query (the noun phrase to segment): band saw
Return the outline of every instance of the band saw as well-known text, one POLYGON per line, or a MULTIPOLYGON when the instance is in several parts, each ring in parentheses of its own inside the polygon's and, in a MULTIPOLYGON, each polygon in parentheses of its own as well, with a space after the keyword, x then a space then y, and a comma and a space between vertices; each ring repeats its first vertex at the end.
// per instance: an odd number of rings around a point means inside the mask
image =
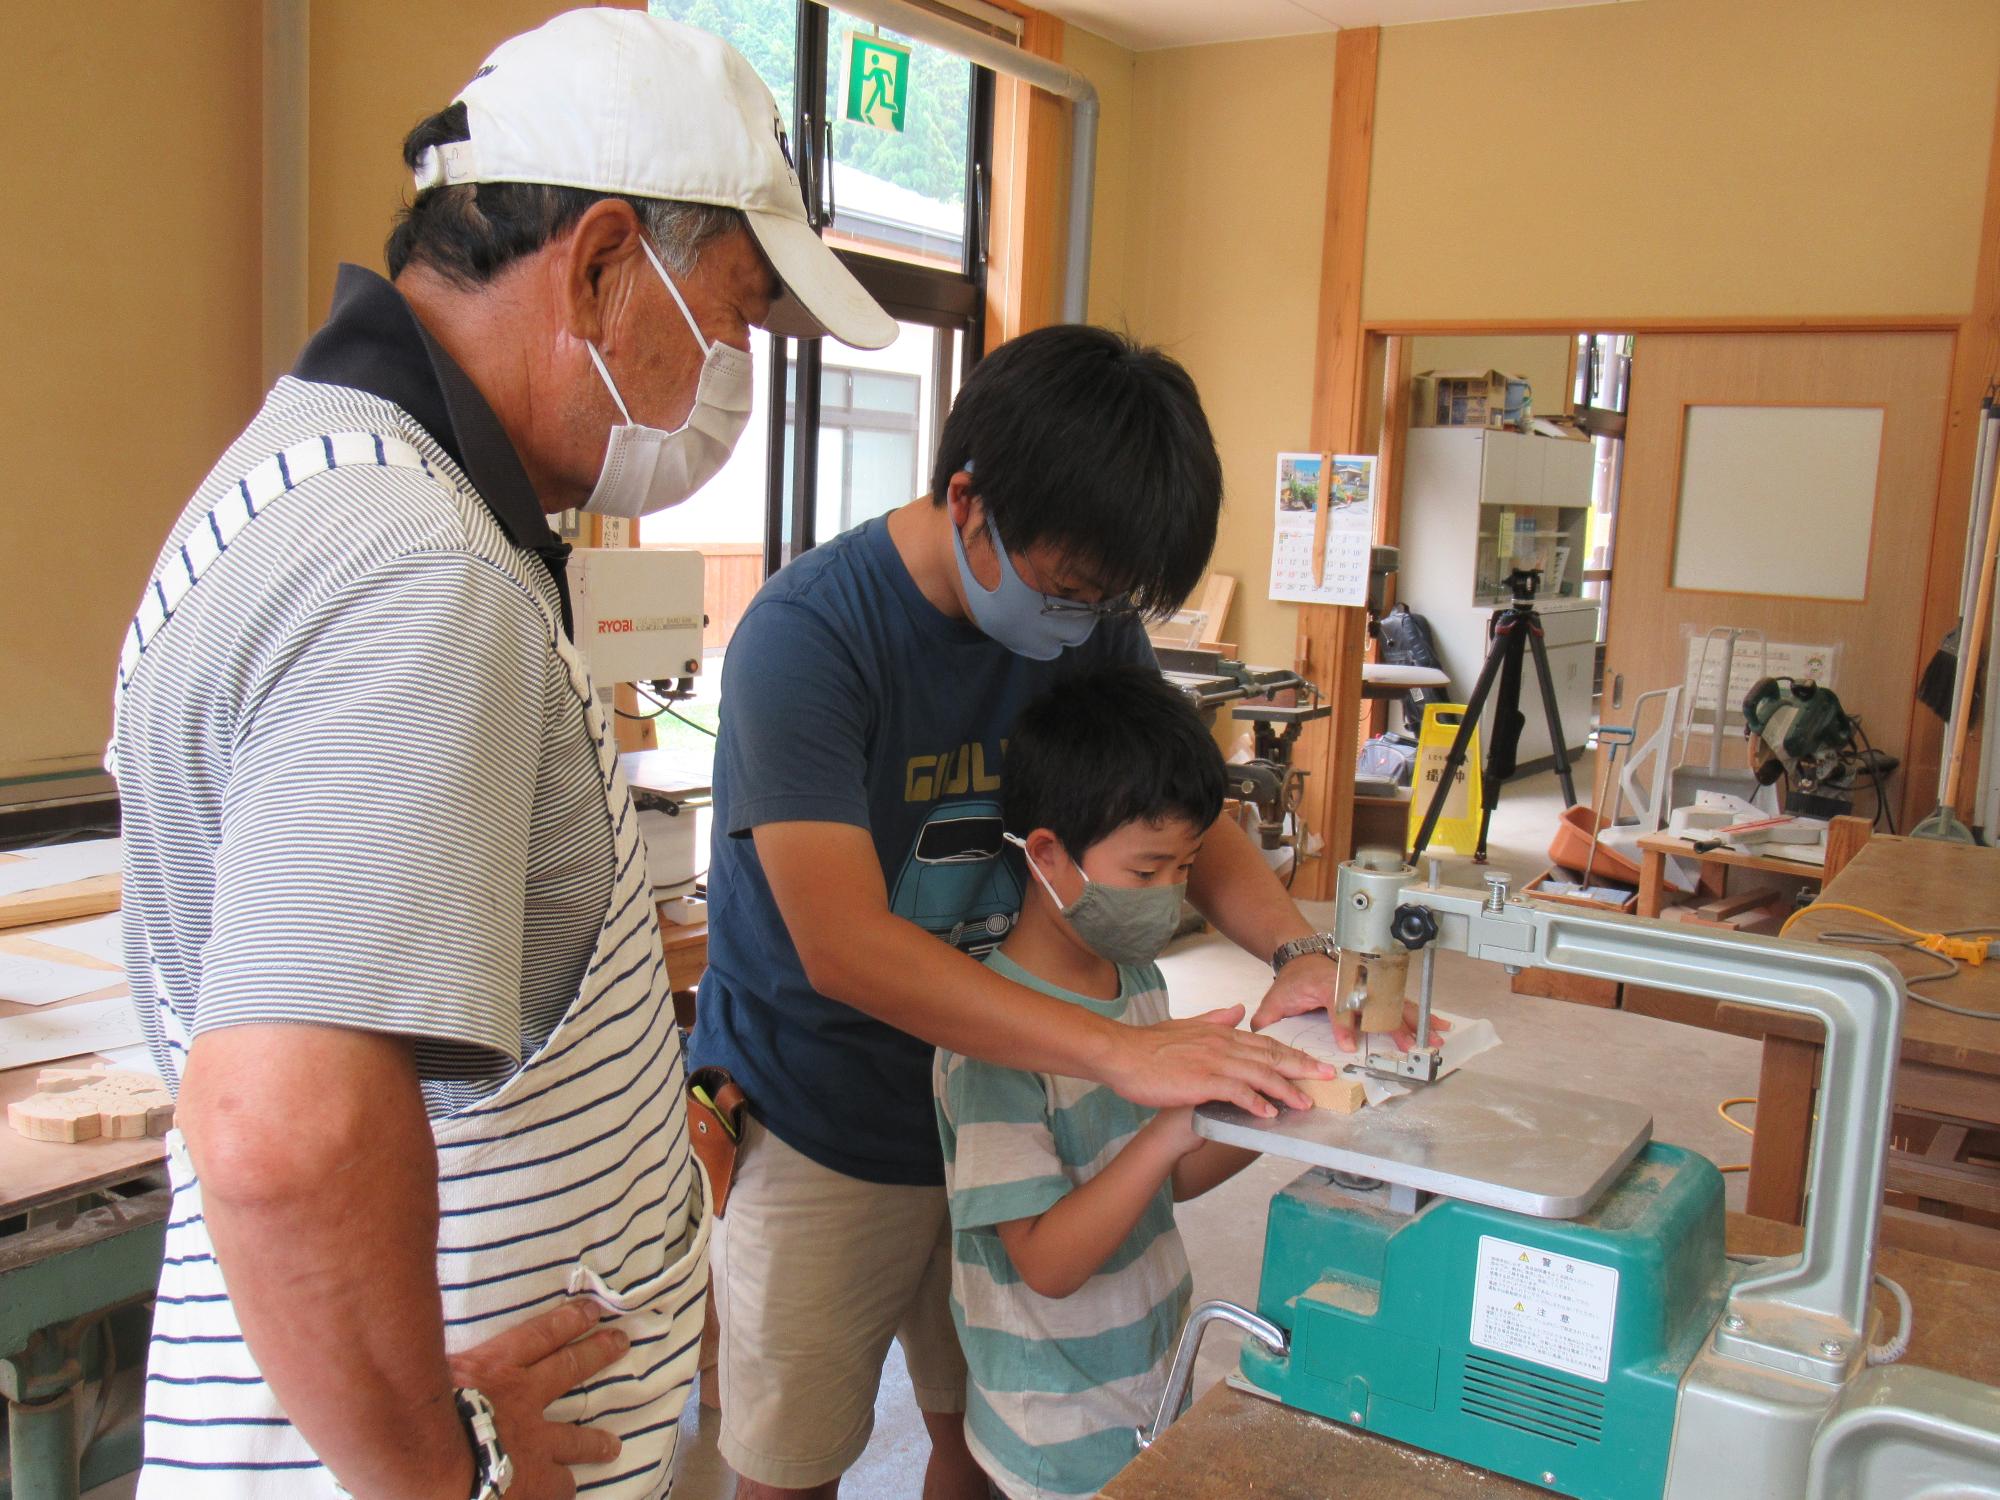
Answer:
POLYGON ((1801 1254, 1758 1261, 1726 1255, 1722 1175, 1698 1153, 1652 1140, 1652 1117, 1637 1105, 1459 1071, 1442 1077, 1425 1049, 1381 1067, 1417 1086, 1352 1115, 1285 1111, 1269 1122, 1222 1104, 1197 1111, 1201 1135, 1306 1164, 1270 1207, 1257 1308, 1203 1303, 1186 1327, 1148 1444, 1181 1410, 1202 1332, 1220 1320, 1246 1331, 1239 1384, 1309 1412, 1584 1500, 1956 1500, 2000 1496, 2000 1392, 1968 1380, 1894 1363, 1909 1333, 1888 1334, 1871 1310, 1876 1234, 1904 993, 1898 972, 1874 955, 1521 900, 1497 877, 1485 893, 1420 880, 1399 858, 1341 866, 1335 934, 1348 965, 1341 1003, 1395 986, 1412 956, 1420 965, 1420 1004, 1428 1010, 1437 947, 1513 968, 1530 966, 1675 990, 1817 1019, 1826 1035, 1801 1254))

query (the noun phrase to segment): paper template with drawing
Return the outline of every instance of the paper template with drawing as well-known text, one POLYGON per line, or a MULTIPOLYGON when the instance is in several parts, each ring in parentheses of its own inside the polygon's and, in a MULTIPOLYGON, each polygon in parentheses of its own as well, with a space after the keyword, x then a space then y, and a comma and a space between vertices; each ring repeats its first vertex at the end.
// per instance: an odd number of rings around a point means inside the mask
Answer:
POLYGON ((1374 526, 1373 488, 1376 460, 1370 456, 1285 453, 1278 455, 1274 491, 1274 528, 1270 597, 1276 601, 1341 605, 1365 604, 1374 526))

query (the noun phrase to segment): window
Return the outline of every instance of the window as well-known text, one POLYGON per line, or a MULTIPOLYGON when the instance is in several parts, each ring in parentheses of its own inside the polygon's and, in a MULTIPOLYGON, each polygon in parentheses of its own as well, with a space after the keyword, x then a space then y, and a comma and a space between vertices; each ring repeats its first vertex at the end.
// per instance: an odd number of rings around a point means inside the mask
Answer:
MULTIPOLYGON (((828 243, 901 326, 897 341, 882 351, 857 351, 829 340, 790 340, 759 333, 752 342, 758 389, 750 427, 724 470, 690 501, 639 523, 641 543, 703 552, 708 625, 699 697, 679 710, 711 729, 716 724, 722 659, 736 625, 767 574, 817 543, 888 512, 926 489, 939 428, 965 372, 982 352, 984 297, 983 197, 990 174, 992 76, 960 58, 808 0, 649 0, 652 13, 713 31, 741 50, 772 91, 789 126, 809 210, 828 243), (846 120, 849 42, 856 33, 910 50, 901 132, 846 120)), ((712 740, 663 717, 657 723, 661 746, 705 757, 712 740)))

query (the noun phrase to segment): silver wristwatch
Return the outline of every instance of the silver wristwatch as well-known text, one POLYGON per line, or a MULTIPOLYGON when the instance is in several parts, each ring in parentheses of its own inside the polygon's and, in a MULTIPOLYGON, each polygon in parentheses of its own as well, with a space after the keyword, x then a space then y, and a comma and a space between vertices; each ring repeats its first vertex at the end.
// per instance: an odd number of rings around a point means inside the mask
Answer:
POLYGON ((480 1391, 469 1387, 454 1390, 454 1401, 467 1433, 475 1461, 475 1485, 471 1500, 498 1500, 510 1489, 514 1476, 513 1464, 500 1445, 493 1405, 480 1391))
POLYGON ((1307 954, 1315 953, 1331 956, 1337 955, 1337 943, 1331 934, 1320 933, 1290 940, 1280 945, 1271 956, 1271 964, 1274 974, 1280 972, 1291 961, 1307 954))

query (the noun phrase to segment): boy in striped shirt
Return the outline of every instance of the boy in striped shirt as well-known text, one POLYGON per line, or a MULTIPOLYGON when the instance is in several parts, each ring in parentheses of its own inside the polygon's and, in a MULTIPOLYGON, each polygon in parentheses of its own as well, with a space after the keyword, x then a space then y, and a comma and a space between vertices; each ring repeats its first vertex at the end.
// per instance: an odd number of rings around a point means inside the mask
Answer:
MULTIPOLYGON (((1087 1081, 1009 1069, 940 1049, 933 1076, 954 1242, 952 1309, 968 1366, 966 1441, 999 1492, 1013 1500, 1093 1495, 1136 1453, 1135 1430, 1153 1418, 1190 1299, 1191 1278, 1171 1206, 1225 1181, 1253 1155, 1196 1137, 1189 1108, 1149 1111, 1087 1081)), ((1190 702, 1155 672, 1122 666, 1078 674, 1025 709, 1007 746, 1001 794, 1008 841, 1023 850, 1032 877, 1018 925, 986 962, 1009 979, 1131 1025, 1168 1019, 1167 993, 1155 958, 1176 930, 1190 868, 1225 795, 1224 762, 1190 702)))

